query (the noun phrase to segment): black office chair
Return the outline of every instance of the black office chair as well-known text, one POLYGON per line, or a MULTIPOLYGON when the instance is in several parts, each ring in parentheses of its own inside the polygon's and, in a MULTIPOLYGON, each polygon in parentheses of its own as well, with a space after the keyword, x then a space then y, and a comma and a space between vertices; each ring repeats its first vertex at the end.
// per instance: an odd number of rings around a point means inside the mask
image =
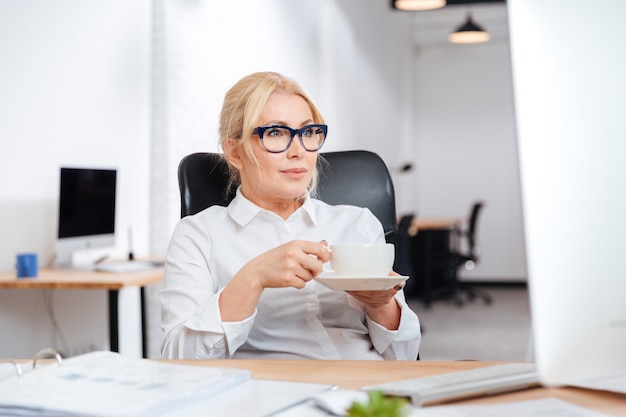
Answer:
MULTIPOLYGON (((392 180, 384 161, 375 153, 361 150, 321 153, 318 163, 319 179, 317 190, 317 198, 330 204, 348 204, 369 208, 382 224, 387 243, 395 243, 397 230, 395 207, 395 195, 392 180)), ((215 204, 226 206, 234 197, 234 190, 226 194, 227 185, 229 177, 227 163, 221 154, 213 153, 195 153, 182 158, 178 168, 178 177, 181 199, 181 217, 193 214, 215 204)))
POLYGON ((458 277, 459 270, 463 268, 467 270, 472 270, 478 262, 480 253, 477 241, 477 229, 479 216, 484 206, 483 202, 479 201, 473 203, 470 212, 469 222, 467 229, 456 228, 452 231, 451 246, 450 252, 441 259, 436 260, 436 265, 442 269, 448 286, 441 289, 439 296, 446 296, 452 298, 457 305, 462 306, 463 302, 462 295, 466 295, 468 300, 472 301, 477 297, 481 298, 485 304, 489 305, 492 301, 491 296, 486 292, 474 286, 462 283, 458 277))

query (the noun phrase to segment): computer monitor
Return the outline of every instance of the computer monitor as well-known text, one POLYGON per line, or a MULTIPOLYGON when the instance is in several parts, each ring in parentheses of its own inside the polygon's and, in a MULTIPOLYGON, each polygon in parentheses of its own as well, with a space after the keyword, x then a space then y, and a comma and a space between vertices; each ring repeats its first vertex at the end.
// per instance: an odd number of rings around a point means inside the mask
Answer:
POLYGON ((626 195, 626 124, 622 113, 626 105, 626 57, 614 40, 626 38, 623 18, 626 14, 626 2, 595 2, 591 13, 588 2, 565 0, 510 0, 508 4, 525 231, 535 359, 541 380, 545 385, 561 385, 588 379, 626 373, 626 195))
POLYGON ((58 232, 56 244, 56 266, 73 266, 72 256, 75 251, 89 249, 111 247, 115 245, 116 184, 116 169, 73 168, 63 167, 60 170, 60 183, 58 225, 58 232))

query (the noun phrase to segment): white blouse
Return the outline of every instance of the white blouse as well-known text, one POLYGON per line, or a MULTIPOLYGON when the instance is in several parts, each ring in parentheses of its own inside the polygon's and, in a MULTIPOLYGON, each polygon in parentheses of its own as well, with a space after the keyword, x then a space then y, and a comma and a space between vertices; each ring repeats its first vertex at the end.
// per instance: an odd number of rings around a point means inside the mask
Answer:
POLYGON ((253 204, 239 192, 228 207, 213 206, 195 215, 183 218, 175 228, 168 251, 165 268, 165 287, 160 293, 164 338, 161 355, 166 358, 242 358, 379 360, 383 359, 416 360, 421 338, 418 318, 407 305, 402 290, 395 295, 401 309, 401 318, 398 330, 388 330, 367 317, 364 306, 345 292, 331 290, 314 280, 309 281, 303 289, 289 288, 269 288, 264 290, 254 313, 245 320, 237 322, 222 322, 218 302, 222 290, 241 267, 259 254, 295 239, 315 241, 326 240, 329 244, 371 242, 384 243, 384 233, 380 222, 368 209, 352 206, 331 206, 319 200, 307 198, 303 206, 286 220, 253 204))

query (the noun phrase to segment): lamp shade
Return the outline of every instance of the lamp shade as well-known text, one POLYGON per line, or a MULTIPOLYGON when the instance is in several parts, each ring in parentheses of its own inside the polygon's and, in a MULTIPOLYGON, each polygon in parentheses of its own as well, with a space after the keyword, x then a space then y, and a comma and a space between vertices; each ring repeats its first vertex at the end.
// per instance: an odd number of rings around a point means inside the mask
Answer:
POLYGON ((463 44, 467 44, 487 42, 490 38, 489 32, 473 21, 471 14, 468 13, 466 22, 460 26, 448 36, 449 41, 453 43, 463 44))
POLYGON ((431 10, 440 8, 446 6, 446 0, 391 0, 393 8, 400 10, 409 11, 414 11, 431 10))

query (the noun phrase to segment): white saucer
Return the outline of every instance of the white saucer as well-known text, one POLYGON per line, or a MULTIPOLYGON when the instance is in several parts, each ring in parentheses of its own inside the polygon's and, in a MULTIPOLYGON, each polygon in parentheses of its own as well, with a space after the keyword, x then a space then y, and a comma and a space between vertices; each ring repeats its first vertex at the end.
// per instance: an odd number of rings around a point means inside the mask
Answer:
POLYGON ((323 274, 315 278, 316 280, 325 286, 333 290, 348 291, 360 291, 383 290, 389 289, 405 281, 410 277, 406 276, 396 276, 374 277, 363 277, 341 276, 337 276, 329 274, 323 274))

